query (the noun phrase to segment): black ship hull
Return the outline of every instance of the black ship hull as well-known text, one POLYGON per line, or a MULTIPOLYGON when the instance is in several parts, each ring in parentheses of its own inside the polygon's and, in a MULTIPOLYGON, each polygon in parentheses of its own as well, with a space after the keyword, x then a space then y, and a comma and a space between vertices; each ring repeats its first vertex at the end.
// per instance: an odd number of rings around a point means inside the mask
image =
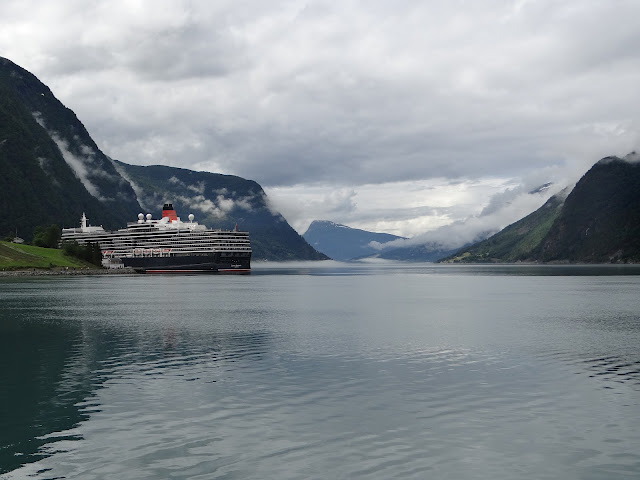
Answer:
POLYGON ((122 261, 125 267, 130 267, 139 273, 250 273, 250 256, 234 257, 225 258, 217 254, 215 255, 196 255, 174 256, 151 256, 123 257, 122 261))

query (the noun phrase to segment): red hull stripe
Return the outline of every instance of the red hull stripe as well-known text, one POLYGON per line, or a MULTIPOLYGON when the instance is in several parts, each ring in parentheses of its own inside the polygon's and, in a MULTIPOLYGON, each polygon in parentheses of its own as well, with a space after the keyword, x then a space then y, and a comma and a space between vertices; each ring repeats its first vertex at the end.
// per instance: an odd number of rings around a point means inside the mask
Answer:
POLYGON ((146 270, 147 273, 195 273, 206 272, 210 272, 214 273, 216 271, 208 270, 146 270))
POLYGON ((211 273, 222 272, 226 273, 231 272, 237 272, 241 273, 250 272, 250 269, 229 269, 209 270, 186 270, 183 269, 179 270, 146 270, 146 273, 211 273))

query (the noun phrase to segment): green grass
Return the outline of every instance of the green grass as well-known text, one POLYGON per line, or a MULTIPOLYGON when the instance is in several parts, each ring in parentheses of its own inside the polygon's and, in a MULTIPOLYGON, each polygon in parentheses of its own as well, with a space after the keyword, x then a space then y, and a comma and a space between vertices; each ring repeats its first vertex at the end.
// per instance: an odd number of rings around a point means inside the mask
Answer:
POLYGON ((75 269, 84 268, 96 268, 96 266, 82 260, 67 256, 63 254, 62 250, 37 247, 28 245, 23 245, 0 241, 0 270, 44 269, 63 268, 71 268, 75 269))

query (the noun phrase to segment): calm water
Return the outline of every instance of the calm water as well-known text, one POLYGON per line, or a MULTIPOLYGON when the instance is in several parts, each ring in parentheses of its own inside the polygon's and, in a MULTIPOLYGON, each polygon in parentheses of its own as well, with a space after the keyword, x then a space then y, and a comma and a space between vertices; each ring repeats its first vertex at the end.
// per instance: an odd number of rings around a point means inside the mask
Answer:
POLYGON ((532 478, 593 479, 640 478, 640 269, 633 267, 534 267, 358 266, 257 266, 251 276, 108 276, 61 278, 0 278, 0 478, 157 479, 447 478, 494 479, 532 478))

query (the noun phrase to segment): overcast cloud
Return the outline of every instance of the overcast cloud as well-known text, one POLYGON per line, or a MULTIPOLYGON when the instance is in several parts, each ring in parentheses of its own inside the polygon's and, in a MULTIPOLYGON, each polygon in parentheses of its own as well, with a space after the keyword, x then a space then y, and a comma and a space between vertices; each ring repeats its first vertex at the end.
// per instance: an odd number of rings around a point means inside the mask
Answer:
POLYGON ((503 226, 527 213, 546 198, 519 200, 535 182, 572 183, 603 155, 625 155, 639 145, 640 63, 640 3, 636 0, 599 0, 367 1, 108 1, 62 0, 55 2, 4 0, 0 5, 0 54, 34 73, 81 119, 100 148, 109 156, 132 164, 162 164, 237 175, 258 181, 289 222, 302 233, 312 219, 326 219, 353 226, 408 236, 482 216, 483 209, 491 204, 491 218, 503 226))

